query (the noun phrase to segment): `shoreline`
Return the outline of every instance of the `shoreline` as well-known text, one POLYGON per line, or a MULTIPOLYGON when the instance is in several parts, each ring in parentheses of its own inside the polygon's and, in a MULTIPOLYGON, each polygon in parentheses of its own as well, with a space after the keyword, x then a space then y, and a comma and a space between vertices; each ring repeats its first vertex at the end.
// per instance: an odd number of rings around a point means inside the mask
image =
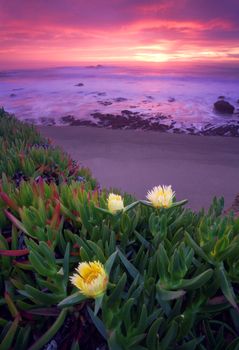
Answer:
MULTIPOLYGON (((138 130, 155 131, 179 134, 183 134, 201 136, 224 136, 239 137, 239 120, 229 120, 223 123, 214 124, 207 122, 205 124, 199 123, 201 126, 196 125, 197 123, 186 124, 183 122, 178 122, 170 115, 164 115, 163 113, 159 113, 150 117, 139 112, 133 112, 130 110, 122 110, 120 114, 105 113, 97 112, 91 114, 91 119, 76 119, 72 114, 61 118, 62 125, 58 126, 79 126, 103 128, 125 130, 138 130)), ((235 113, 234 117, 238 117, 239 113, 235 113)), ((53 124, 50 126, 54 126, 54 122, 53 124)))
MULTIPOLYGON (((216 136, 235 137, 239 137, 239 120, 229 120, 222 123, 215 123, 215 124, 207 122, 203 123, 194 123, 188 124, 174 120, 172 116, 160 113, 151 116, 143 114, 139 112, 133 112, 129 110, 122 110, 120 114, 104 113, 99 112, 91 113, 89 119, 78 119, 73 115, 67 115, 60 118, 60 124, 56 123, 54 118, 48 117, 43 117, 39 119, 41 123, 40 124, 34 123, 35 126, 40 127, 67 127, 71 126, 82 127, 87 127, 102 128, 115 130, 134 130, 151 131, 198 136, 216 136)), ((27 119, 22 120, 28 123, 32 123, 34 120, 26 118, 27 119)), ((238 117, 239 113, 235 113, 234 117, 238 117)))
POLYGON ((93 174, 99 181, 102 187, 114 187, 133 194, 138 198, 144 199, 148 189, 159 184, 171 184, 176 192, 177 200, 186 199, 190 200, 188 206, 196 210, 202 207, 208 208, 214 196, 225 196, 225 208, 230 206, 238 192, 239 164, 239 140, 235 137, 206 136, 202 137, 195 137, 191 135, 139 130, 125 130, 77 126, 57 126, 47 127, 42 126, 37 128, 43 135, 52 139, 55 144, 60 146, 82 165, 89 167, 93 174))

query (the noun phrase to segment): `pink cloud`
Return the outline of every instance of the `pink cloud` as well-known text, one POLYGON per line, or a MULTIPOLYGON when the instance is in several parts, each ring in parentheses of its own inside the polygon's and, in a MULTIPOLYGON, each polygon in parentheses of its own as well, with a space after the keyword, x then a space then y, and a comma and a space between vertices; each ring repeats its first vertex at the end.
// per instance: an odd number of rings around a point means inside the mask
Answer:
POLYGON ((239 24, 237 18, 239 11, 239 0, 221 0, 217 2, 210 0, 183 0, 179 1, 171 0, 107 0, 60 0, 56 1, 40 0, 36 1, 28 0, 0 0, 0 61, 12 60, 17 62, 24 61, 60 62, 103 61, 131 61, 138 60, 155 61, 204 59, 213 60, 237 60, 239 51, 239 24))

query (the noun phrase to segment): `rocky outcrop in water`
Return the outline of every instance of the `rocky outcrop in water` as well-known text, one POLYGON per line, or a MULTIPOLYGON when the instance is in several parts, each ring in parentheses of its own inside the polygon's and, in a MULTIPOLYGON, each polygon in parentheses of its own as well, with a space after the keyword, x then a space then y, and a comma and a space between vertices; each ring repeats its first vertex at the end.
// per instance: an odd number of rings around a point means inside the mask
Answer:
POLYGON ((85 85, 83 83, 79 83, 74 86, 81 87, 85 85))
POLYGON ((239 137, 239 123, 237 124, 232 124, 226 125, 228 124, 223 125, 207 127, 199 133, 200 135, 211 136, 224 136, 239 137))
POLYGON ((97 100, 98 103, 104 106, 107 106, 112 105, 112 102, 108 100, 104 100, 104 101, 99 100, 98 102, 97 100))
POLYGON ((89 65, 84 68, 92 69, 96 69, 103 68, 103 65, 98 64, 96 65, 89 65))
POLYGON ((214 103, 214 110, 219 113, 224 114, 233 114, 233 113, 235 109, 235 107, 228 102, 222 99, 218 100, 218 101, 214 103))
POLYGON ((113 101, 116 102, 123 102, 127 101, 127 98, 121 97, 116 97, 118 98, 114 98, 113 101))
POLYGON ((70 124, 72 123, 76 120, 74 116, 72 115, 68 115, 64 116, 61 118, 63 123, 66 124, 72 125, 70 124))
POLYGON ((171 102, 175 102, 175 98, 171 97, 169 99, 168 97, 168 102, 173 103, 171 102))

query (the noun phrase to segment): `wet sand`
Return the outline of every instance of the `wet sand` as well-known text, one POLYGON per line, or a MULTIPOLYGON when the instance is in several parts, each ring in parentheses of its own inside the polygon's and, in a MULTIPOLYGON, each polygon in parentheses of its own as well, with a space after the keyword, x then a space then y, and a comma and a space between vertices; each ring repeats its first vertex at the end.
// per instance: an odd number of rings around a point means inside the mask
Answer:
POLYGON ((159 184, 171 184, 176 192, 178 201, 185 198, 189 200, 189 206, 196 210, 202 207, 208 208, 214 196, 224 196, 226 208, 230 206, 239 190, 239 138, 210 136, 196 136, 164 133, 158 132, 131 130, 112 130, 101 128, 70 126, 66 127, 38 127, 39 131, 45 136, 50 138, 72 156, 73 159, 90 168, 93 174, 104 188, 116 187, 133 194, 138 198, 144 198, 148 189, 159 184))

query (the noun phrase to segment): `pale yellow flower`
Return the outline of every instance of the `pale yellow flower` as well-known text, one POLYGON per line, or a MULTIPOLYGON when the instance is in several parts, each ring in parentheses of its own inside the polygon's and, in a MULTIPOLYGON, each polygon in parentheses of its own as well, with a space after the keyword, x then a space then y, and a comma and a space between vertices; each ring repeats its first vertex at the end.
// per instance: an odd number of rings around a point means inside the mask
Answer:
POLYGON ((118 211, 120 211, 124 209, 124 205, 122 197, 119 195, 113 194, 115 193, 110 193, 108 197, 108 209, 111 213, 115 214, 118 211))
POLYGON ((146 198, 147 196, 147 198, 155 208, 170 208, 173 203, 173 199, 175 195, 175 194, 174 190, 173 192, 171 186, 156 186, 150 191, 148 191, 146 198))
POLYGON ((108 276, 102 264, 98 261, 94 261, 92 262, 84 262, 80 263, 76 269, 77 273, 70 277, 71 282, 79 289, 81 293, 88 297, 96 298, 104 293, 107 287, 108 281, 108 276))

